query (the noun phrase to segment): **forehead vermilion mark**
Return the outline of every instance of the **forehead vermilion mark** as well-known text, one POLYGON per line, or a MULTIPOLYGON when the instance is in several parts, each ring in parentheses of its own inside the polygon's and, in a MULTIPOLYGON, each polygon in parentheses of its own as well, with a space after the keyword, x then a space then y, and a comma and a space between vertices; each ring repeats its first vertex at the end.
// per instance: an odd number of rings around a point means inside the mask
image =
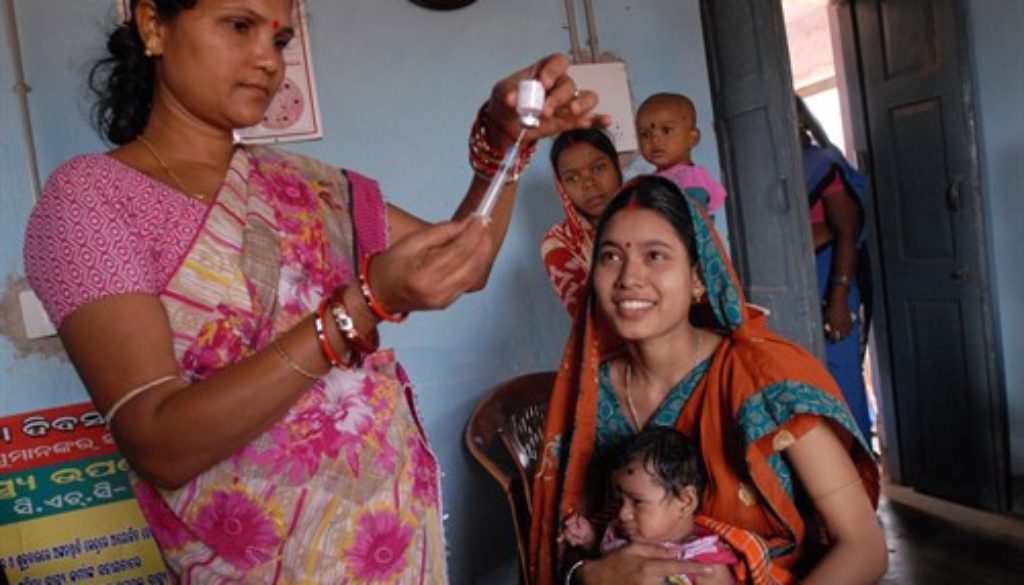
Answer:
POLYGON ((280 22, 277 20, 273 20, 271 24, 273 30, 277 30, 280 26, 280 22))
POLYGON ((625 248, 629 249, 632 245, 632 243, 630 240, 626 240, 624 244, 625 248))

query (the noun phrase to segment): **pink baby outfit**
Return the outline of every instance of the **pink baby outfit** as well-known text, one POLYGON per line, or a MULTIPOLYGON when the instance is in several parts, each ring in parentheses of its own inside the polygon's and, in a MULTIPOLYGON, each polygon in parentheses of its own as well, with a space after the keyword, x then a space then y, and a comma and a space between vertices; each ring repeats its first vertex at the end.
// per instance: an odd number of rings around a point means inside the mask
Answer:
POLYGON ((714 215, 724 205, 726 194, 724 187, 714 179, 710 173, 703 167, 697 164, 677 163, 677 164, 658 171, 656 174, 672 180, 684 191, 697 190, 703 190, 707 197, 707 201, 700 201, 707 209, 710 214, 714 215))
MULTIPOLYGON (((712 530, 696 523, 691 534, 684 542, 668 542, 663 544, 667 549, 675 552, 678 559, 708 564, 720 564, 733 565, 737 563, 738 559, 731 549, 712 530)), ((621 532, 621 528, 618 522, 614 521, 606 529, 600 545, 601 554, 605 555, 625 546, 630 543, 621 532)), ((691 585, 696 582, 694 575, 676 575, 666 579, 666 584, 677 585, 691 585)))

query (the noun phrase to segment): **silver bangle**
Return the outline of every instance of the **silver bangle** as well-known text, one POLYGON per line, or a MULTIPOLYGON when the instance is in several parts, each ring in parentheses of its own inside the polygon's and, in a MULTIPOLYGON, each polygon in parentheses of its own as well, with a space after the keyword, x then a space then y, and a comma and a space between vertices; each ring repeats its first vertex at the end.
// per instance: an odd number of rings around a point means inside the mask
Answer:
POLYGON ((564 585, 572 585, 572 580, 575 572, 585 564, 586 559, 576 561, 571 567, 570 567, 565 576, 564 585))

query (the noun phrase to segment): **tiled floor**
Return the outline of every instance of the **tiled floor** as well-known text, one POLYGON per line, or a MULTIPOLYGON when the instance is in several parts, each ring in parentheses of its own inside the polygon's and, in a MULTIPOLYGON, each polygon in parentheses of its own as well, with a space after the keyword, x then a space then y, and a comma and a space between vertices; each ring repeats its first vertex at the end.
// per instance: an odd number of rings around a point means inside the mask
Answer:
POLYGON ((883 499, 879 512, 884 526, 890 552, 889 570, 882 583, 887 584, 942 585, 946 584, 971 585, 1024 583, 1024 541, 1009 537, 1001 538, 919 510, 889 499, 883 499))

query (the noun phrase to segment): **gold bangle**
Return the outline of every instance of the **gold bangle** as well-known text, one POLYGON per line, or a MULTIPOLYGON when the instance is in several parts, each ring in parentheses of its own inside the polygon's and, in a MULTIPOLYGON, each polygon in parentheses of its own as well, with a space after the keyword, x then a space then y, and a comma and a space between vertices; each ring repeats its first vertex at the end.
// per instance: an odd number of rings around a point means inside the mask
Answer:
POLYGON ((127 392, 108 410, 104 416, 104 420, 109 428, 116 413, 125 405, 136 397, 147 391, 162 385, 170 381, 178 379, 184 379, 179 375, 166 375, 139 386, 127 392))
POLYGON ((291 369, 298 374, 313 381, 317 381, 322 377, 313 374, 302 368, 289 357, 279 343, 278 339, 274 338, 271 343, 282 361, 291 369))

